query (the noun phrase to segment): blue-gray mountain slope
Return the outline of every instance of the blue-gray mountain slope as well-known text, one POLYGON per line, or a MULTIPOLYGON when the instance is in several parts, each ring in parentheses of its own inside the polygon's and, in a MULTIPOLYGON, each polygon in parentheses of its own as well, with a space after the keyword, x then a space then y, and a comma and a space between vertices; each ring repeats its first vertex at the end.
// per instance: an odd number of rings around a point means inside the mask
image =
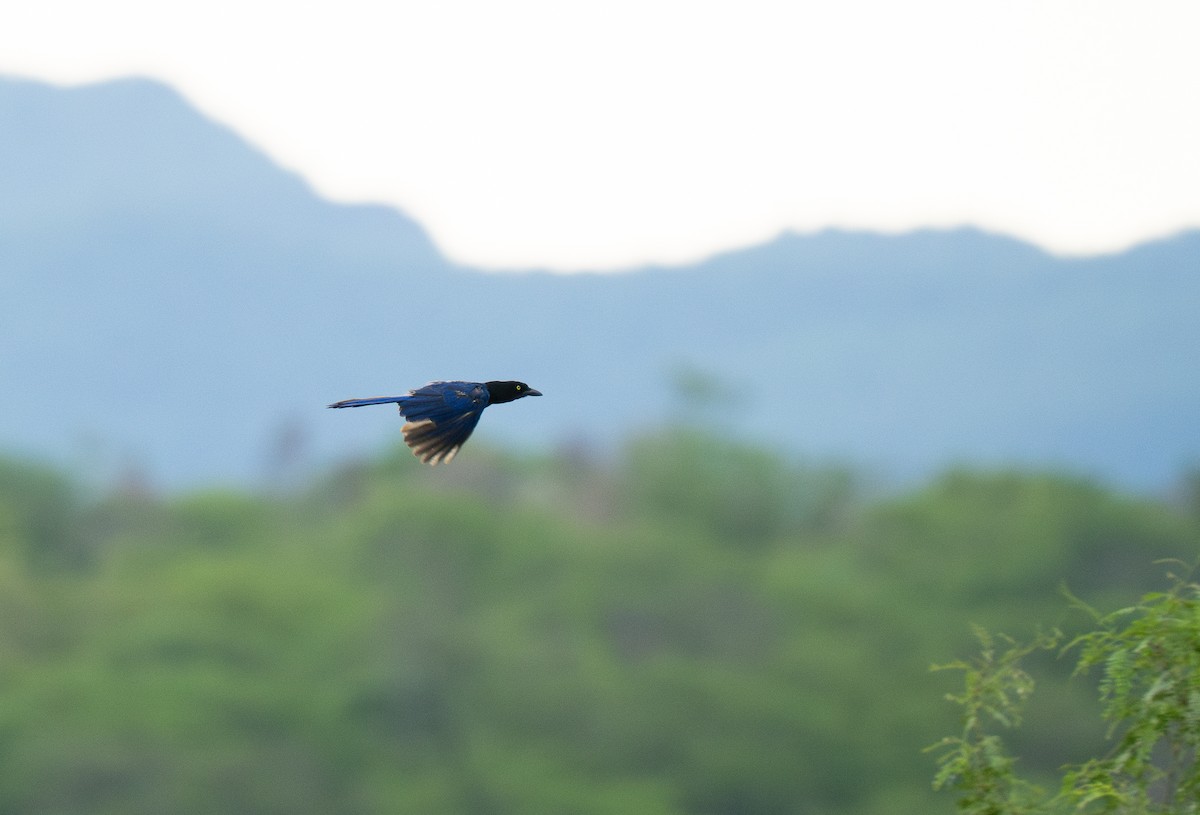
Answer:
POLYGON ((1066 466, 1134 487, 1157 487, 1200 458, 1200 233, 1191 232, 1102 258, 1062 260, 1019 242, 968 229, 889 236, 843 232, 791 235, 685 267, 564 276, 533 271, 487 274, 449 264, 414 221, 388 207, 335 205, 316 196, 305 183, 156 83, 131 79, 70 90, 11 79, 0 83, 0 216, 0 447, 51 455, 89 467, 134 460, 167 485, 259 477, 283 428, 306 442, 309 459, 367 448, 400 432, 395 415, 353 422, 321 407, 342 394, 400 391, 432 379, 520 379, 537 383, 547 398, 481 432, 535 446, 583 437, 605 442, 674 416, 668 373, 685 363, 723 379, 732 399, 704 415, 737 433, 799 453, 844 456, 899 474, 919 474, 959 459, 1066 466))

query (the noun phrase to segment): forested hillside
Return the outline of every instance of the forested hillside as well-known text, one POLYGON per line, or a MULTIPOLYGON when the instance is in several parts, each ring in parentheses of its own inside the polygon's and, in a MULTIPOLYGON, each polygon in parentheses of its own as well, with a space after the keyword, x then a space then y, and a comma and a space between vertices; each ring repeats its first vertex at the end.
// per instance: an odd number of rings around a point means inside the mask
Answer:
MULTIPOLYGON (((932 758, 921 750, 955 728, 956 711, 942 699, 955 680, 928 667, 974 651, 972 623, 1024 637, 1044 625, 1076 626, 1059 585, 1098 607, 1117 607, 1161 581, 1160 557, 1194 560, 1200 547, 1200 515, 1185 491, 1171 504, 1130 497, 1072 477, 1034 472, 953 471, 903 495, 873 495, 855 471, 794 460, 685 429, 634 438, 615 459, 594 460, 583 450, 535 458, 477 444, 447 468, 422 468, 403 447, 371 461, 348 463, 303 486, 264 492, 206 491, 159 497, 131 484, 100 492, 32 462, 0 460, 0 811, 19 813, 379 813, 557 815, 749 815, 949 812, 953 797, 931 792, 932 758)), ((1026 770, 1052 769, 1104 749, 1093 687, 1047 656, 1046 673, 1016 747, 1026 770)))

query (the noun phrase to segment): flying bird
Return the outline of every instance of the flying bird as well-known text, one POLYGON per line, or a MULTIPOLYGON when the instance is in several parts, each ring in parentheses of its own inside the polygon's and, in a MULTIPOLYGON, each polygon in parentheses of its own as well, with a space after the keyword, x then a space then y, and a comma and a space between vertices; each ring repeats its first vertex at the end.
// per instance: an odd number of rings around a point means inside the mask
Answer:
POLYGON ((396 403, 402 416, 408 420, 402 429, 405 442, 422 462, 434 465, 452 460, 473 431, 483 410, 490 405, 510 402, 529 396, 542 396, 541 392, 520 381, 488 381, 483 383, 460 381, 433 381, 402 396, 379 397, 343 400, 330 404, 328 408, 342 408, 381 404, 396 403))

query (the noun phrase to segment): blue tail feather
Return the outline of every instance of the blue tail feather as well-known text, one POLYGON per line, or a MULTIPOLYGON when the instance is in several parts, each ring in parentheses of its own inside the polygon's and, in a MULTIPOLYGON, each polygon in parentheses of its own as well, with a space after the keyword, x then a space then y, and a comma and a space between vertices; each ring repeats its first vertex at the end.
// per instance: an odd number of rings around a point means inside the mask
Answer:
POLYGON ((357 407, 371 405, 403 402, 409 397, 405 396, 391 396, 389 397, 378 397, 359 399, 349 399, 336 402, 328 405, 329 408, 338 408, 357 407))

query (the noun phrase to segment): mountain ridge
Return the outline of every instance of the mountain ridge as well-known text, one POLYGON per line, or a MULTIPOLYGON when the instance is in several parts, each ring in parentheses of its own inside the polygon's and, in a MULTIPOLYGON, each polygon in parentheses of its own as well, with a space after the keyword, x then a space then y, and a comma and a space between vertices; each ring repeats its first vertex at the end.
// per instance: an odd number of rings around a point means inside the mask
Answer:
POLYGON ((1112 255, 1062 259, 1018 239, 969 227, 889 235, 847 230, 781 234, 762 244, 723 251, 696 263, 566 275, 535 269, 483 272, 448 261, 418 223, 391 207, 325 202, 301 179, 155 82, 137 79, 72 89, 0 80, 0 175, 17 179, 0 190, 0 295, 8 305, 0 332, 0 378, 12 392, 40 395, 11 404, 0 417, 0 446, 78 462, 81 449, 104 448, 95 458, 136 460, 166 486, 258 478, 272 440, 286 427, 302 427, 310 462, 361 452, 397 437, 399 421, 389 411, 349 417, 320 412, 333 399, 410 388, 434 378, 521 378, 547 393, 532 411, 490 417, 478 434, 542 447, 575 437, 613 444, 650 425, 693 418, 798 455, 842 457, 906 477, 960 460, 1065 467, 1138 488, 1159 488, 1200 456, 1200 384, 1194 374, 1200 331, 1192 313, 1200 297, 1200 231, 1185 232, 1112 255), (739 395, 729 405, 686 408, 670 384, 680 365, 711 374, 739 395))

